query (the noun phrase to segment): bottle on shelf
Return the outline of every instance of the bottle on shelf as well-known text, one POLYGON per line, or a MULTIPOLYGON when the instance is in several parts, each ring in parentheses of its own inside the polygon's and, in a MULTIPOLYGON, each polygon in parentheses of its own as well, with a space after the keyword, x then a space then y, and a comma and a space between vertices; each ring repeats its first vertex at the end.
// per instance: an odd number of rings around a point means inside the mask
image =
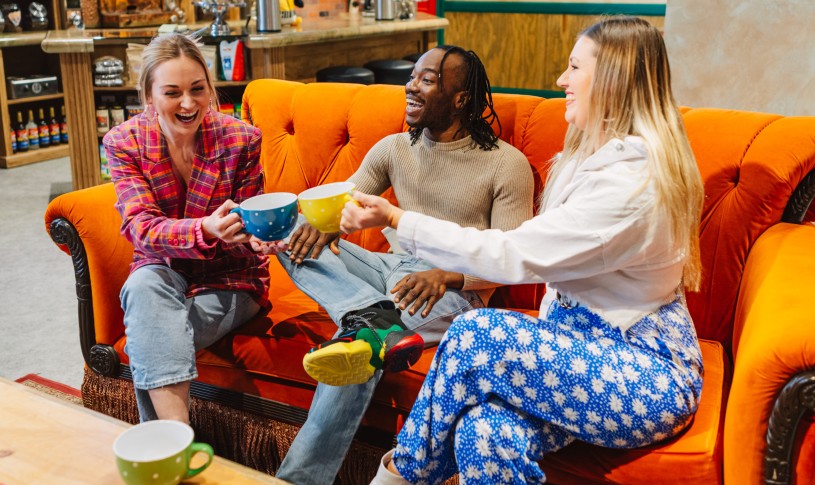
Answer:
POLYGON ((20 153, 28 151, 29 147, 28 130, 23 121, 22 111, 17 111, 17 123, 15 127, 16 131, 17 145, 17 152, 20 153))
POLYGON ((12 153, 17 153, 16 131, 14 127, 11 127, 10 132, 11 145, 12 153))
POLYGON ((61 143, 69 143, 68 127, 67 120, 65 116, 65 109, 64 105, 61 105, 60 129, 60 137, 61 143))
POLYGON ((58 120, 55 115, 55 110, 52 105, 49 109, 50 120, 49 127, 50 145, 57 145, 61 143, 60 124, 58 120))
POLYGON ((39 143, 42 148, 50 146, 50 129, 48 123, 45 118, 43 108, 39 108, 39 118, 38 125, 39 129, 38 133, 39 137, 39 143))
POLYGON ((33 110, 28 110, 28 121, 26 125, 28 132, 29 149, 33 150, 39 148, 39 128, 37 124, 34 119, 33 110))

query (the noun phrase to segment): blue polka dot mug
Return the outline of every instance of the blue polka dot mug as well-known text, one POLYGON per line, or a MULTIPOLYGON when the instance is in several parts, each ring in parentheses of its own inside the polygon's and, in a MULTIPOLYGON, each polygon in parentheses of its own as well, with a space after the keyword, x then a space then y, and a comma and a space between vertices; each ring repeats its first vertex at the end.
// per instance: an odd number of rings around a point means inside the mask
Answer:
POLYGON ((129 485, 149 484, 175 485, 204 471, 211 463, 214 455, 212 447, 208 444, 193 442, 194 432, 190 426, 182 422, 169 420, 155 420, 138 424, 124 431, 118 436, 113 445, 119 473, 124 482, 129 485), (198 468, 190 468, 191 457, 202 452, 206 457, 206 461, 198 468))
POLYGON ((238 214, 244 222, 244 231, 251 234, 264 241, 276 241, 284 239, 294 228, 297 220, 298 210, 297 196, 293 193, 275 192, 255 196, 245 200, 237 207, 230 211, 238 214))

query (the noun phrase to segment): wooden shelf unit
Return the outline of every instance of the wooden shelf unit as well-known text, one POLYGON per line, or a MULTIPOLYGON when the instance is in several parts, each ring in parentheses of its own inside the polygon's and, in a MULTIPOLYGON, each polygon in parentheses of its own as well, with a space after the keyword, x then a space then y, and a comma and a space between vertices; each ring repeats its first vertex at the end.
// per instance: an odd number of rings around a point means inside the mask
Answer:
POLYGON ((9 99, 6 80, 8 76, 60 75, 60 70, 57 56, 44 53, 39 45, 42 39, 34 36, 0 48, 0 128, 3 132, 0 138, 0 168, 11 168, 69 155, 69 144, 63 144, 14 153, 12 149, 10 132, 16 121, 16 111, 24 112, 24 123, 27 119, 25 112, 31 108, 36 116, 38 108, 46 109, 45 115, 48 115, 47 107, 54 106, 57 115, 59 115, 59 106, 64 98, 63 92, 15 99, 9 99))
POLYGON ((9 155, 0 156, 0 167, 5 168, 12 168, 36 162, 69 156, 69 144, 61 144, 59 145, 51 146, 9 155))
POLYGON ((59 99, 63 99, 63 93, 57 93, 45 95, 28 97, 26 98, 8 99, 7 104, 10 105, 15 105, 29 103, 34 103, 44 101, 59 99))

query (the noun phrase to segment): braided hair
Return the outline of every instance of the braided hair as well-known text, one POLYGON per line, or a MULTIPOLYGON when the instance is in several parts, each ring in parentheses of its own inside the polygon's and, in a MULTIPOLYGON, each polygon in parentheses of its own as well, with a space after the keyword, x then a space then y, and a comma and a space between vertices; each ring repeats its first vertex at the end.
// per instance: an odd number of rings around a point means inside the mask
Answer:
MULTIPOLYGON (((446 59, 452 54, 456 54, 462 58, 465 70, 462 89, 467 93, 463 105, 457 112, 461 117, 462 125, 459 131, 468 131, 474 142, 483 150, 491 150, 497 148, 497 142, 502 131, 500 121, 494 110, 490 83, 482 62, 475 52, 451 45, 442 45, 435 47, 445 51, 440 63, 439 70, 441 74, 446 59), (497 134, 491 129, 494 122, 497 126, 497 134)), ((420 138, 422 131, 422 127, 416 127, 409 130, 412 143, 416 143, 420 138)), ((444 77, 439 78, 439 89, 444 92, 444 77)))

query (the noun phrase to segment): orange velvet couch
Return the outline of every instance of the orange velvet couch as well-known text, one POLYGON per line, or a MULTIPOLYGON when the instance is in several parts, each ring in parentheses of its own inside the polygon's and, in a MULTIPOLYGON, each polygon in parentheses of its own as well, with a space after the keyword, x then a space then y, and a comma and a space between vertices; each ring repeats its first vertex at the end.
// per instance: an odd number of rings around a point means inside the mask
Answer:
MULTIPOLYGON (((815 194, 815 117, 784 117, 770 114, 712 109, 684 109, 684 120, 705 184, 706 197, 700 235, 705 278, 701 292, 687 295, 701 343, 706 371, 702 400, 693 424, 679 437, 645 449, 619 451, 574 443, 541 463, 553 483, 696 484, 815 483, 815 428, 811 418, 815 400, 815 334, 810 301, 815 293, 815 234, 809 204, 815 194)), ((278 263, 272 260, 270 298, 274 306, 268 316, 256 318, 198 355, 199 380, 193 384, 192 421, 200 439, 212 443, 219 454, 273 474, 309 407, 315 384, 302 369, 301 358, 308 349, 331 336, 335 328, 321 308, 296 289, 278 263)), ((267 191, 299 192, 315 185, 346 179, 358 166, 368 149, 385 135, 406 130, 404 119, 405 95, 401 87, 257 80, 248 85, 243 98, 244 118, 263 130, 262 158, 267 191)), ((125 339, 118 293, 127 275, 133 247, 119 234, 120 218, 114 208, 115 195, 111 183, 59 196, 49 205, 44 220, 53 240, 74 259, 82 350, 87 364, 83 392, 85 406, 134 423, 137 417, 124 347, 125 339)), ((342 483, 367 483, 383 450, 390 447, 414 400, 435 349, 428 349, 411 371, 384 377, 338 480, 342 483)), ((549 159, 561 148, 566 128, 563 100, 500 93, 493 98, 503 126, 502 138, 524 151, 535 173, 539 190, 549 159)), ((489 304, 534 313, 543 294, 543 286, 521 285, 499 289, 489 304)), ((349 236, 350 240, 372 250, 387 250, 387 243, 377 230, 349 236)))

